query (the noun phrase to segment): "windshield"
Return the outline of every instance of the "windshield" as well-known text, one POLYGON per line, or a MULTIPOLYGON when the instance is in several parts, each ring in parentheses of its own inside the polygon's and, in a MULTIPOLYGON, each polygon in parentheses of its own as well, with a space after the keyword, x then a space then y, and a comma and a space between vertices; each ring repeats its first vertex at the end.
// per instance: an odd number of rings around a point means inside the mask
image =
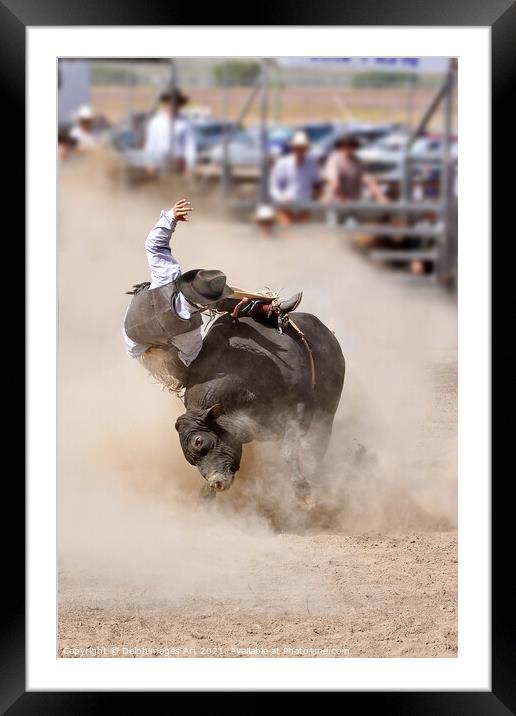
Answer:
POLYGON ((288 127, 274 127, 269 130, 268 134, 270 140, 275 141, 288 141, 293 134, 293 130, 288 127))
POLYGON ((216 137, 222 134, 226 131, 228 131, 234 126, 229 123, 225 124, 220 122, 209 123, 211 124, 201 125, 197 125, 196 130, 199 136, 207 138, 216 137))
POLYGON ((320 140, 325 137, 328 133, 332 131, 332 125, 328 124, 329 125, 324 125, 308 126, 304 128, 304 130, 312 142, 316 142, 320 140))
POLYGON ((386 137, 374 142, 372 146, 379 149, 389 151, 398 151, 404 148, 407 142, 407 137, 396 136, 396 137, 390 136, 392 137, 386 137))

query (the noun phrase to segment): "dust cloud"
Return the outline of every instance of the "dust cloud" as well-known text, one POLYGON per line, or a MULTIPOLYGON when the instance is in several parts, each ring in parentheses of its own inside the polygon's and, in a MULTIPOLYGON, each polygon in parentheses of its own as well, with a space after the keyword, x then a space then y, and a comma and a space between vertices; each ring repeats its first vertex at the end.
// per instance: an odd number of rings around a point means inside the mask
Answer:
POLYGON ((266 240, 251 227, 225 218, 216 196, 210 198, 179 188, 151 185, 131 190, 111 180, 103 165, 69 164, 60 174, 58 259, 59 263, 59 491, 59 559, 67 574, 94 575, 122 583, 146 585, 173 597, 247 588, 247 579, 257 564, 287 563, 291 557, 278 532, 355 534, 453 529, 456 525, 456 310, 453 299, 431 286, 402 285, 389 273, 367 263, 342 237, 321 226, 305 226, 266 240), (208 506, 200 504, 197 496, 203 478, 184 460, 173 425, 183 406, 178 398, 162 390, 137 362, 126 357, 120 331, 130 286, 149 277, 142 242, 161 211, 186 192, 195 204, 191 223, 179 225, 172 244, 184 270, 198 266, 223 268, 231 282, 254 290, 268 286, 285 294, 304 289, 302 309, 316 314, 338 335, 346 360, 346 379, 329 451, 316 485, 320 505, 312 512, 301 509, 294 499, 277 445, 245 445, 242 466, 230 491, 208 506))

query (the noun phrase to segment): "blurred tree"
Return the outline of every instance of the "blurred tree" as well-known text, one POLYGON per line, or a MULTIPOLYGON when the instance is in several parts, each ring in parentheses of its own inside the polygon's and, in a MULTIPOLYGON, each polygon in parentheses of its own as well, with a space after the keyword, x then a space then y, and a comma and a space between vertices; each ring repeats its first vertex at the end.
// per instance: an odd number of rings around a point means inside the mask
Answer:
POLYGON ((218 64, 214 67, 213 71, 215 82, 221 86, 227 85, 234 86, 244 86, 253 84, 258 77, 261 71, 261 67, 260 63, 252 61, 235 60, 231 60, 227 62, 218 64))
POLYGON ((419 78, 416 74, 399 72, 394 73, 388 72, 378 72, 373 71, 367 72, 357 73, 353 75, 352 82, 352 87, 373 87, 377 88, 388 87, 397 87, 411 85, 415 85, 419 83, 419 78))

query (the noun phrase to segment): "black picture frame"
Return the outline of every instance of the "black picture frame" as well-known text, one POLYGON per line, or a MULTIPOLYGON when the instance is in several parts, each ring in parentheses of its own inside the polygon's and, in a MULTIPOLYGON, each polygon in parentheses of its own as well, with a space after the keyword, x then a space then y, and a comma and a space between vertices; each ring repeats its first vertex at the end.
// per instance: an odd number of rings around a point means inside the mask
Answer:
MULTIPOLYGON (((493 144, 493 176, 492 209, 500 228, 506 212, 509 220, 511 184, 503 179, 503 171, 515 150, 502 142, 503 137, 510 138, 514 117, 511 108, 516 82, 516 0, 510 0, 383 0, 347 0, 338 4, 323 0, 311 0, 295 7, 295 25, 444 26, 490 26, 492 35, 492 136, 499 141, 493 144)), ((25 31, 28 26, 125 25, 151 26, 166 25, 196 25, 189 20, 198 19, 199 8, 190 8, 147 0, 143 3, 56 0, 0 0, 0 59, 3 106, 1 137, 8 137, 16 160, 9 163, 9 210, 3 212, 4 236, 20 237, 20 218, 24 216, 25 176, 25 31)), ((345 698, 344 709, 358 698, 368 700, 362 705, 386 714, 425 716, 431 714, 504 715, 516 712, 516 683, 514 609, 507 584, 512 560, 505 549, 513 544, 509 492, 510 471, 492 484, 492 519, 492 692, 347 692, 338 696, 345 698)), ((9 588, 2 590, 6 603, 2 613, 0 664, 0 711, 14 716, 25 714, 67 714, 100 713, 113 706, 114 693, 73 692, 25 692, 25 657, 24 480, 10 477, 3 500, 13 518, 7 541, 4 533, 4 568, 9 577, 9 588)), ((258 14, 247 22, 240 17, 238 23, 217 5, 203 7, 203 25, 292 25, 293 6, 289 4, 261 2, 258 14)), ((158 693, 130 694, 132 711, 149 707, 158 693)), ((508 264, 503 261, 507 276, 499 279, 500 289, 493 290, 492 300, 502 306, 502 286, 511 284, 508 264)), ((504 428, 500 428, 494 444, 500 448, 505 442, 504 428)), ((174 694, 159 694, 169 698, 174 694)))

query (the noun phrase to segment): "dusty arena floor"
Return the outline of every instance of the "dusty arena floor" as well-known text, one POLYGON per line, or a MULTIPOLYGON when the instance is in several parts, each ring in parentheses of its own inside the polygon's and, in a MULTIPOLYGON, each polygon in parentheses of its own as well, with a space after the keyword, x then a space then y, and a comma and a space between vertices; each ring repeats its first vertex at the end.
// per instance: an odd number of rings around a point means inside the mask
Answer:
POLYGON ((182 408, 179 399, 161 390, 138 364, 125 357, 120 331, 130 285, 148 277, 142 242, 160 212, 179 197, 156 185, 130 191, 106 178, 106 166, 79 166, 65 166, 60 178, 59 227, 59 655, 67 657, 214 657, 453 657, 457 655, 456 410, 457 392, 456 311, 454 300, 435 287, 401 284, 393 273, 370 265, 340 237, 321 226, 304 227, 271 239, 261 238, 248 226, 231 222, 220 214, 216 203, 193 195, 195 213, 191 224, 179 226, 173 245, 184 269, 200 266, 223 268, 234 283, 257 289, 266 285, 286 293, 304 289, 303 310, 315 312, 337 335, 347 360, 347 375, 329 452, 317 482, 317 506, 309 511, 296 503, 274 445, 246 446, 241 469, 231 490, 206 507, 197 498, 202 478, 182 457, 173 425, 182 408))
POLYGON ((64 573, 62 577, 60 655, 88 655, 88 648, 105 648, 98 656, 204 656, 227 657, 267 656, 366 657, 449 657, 457 654, 456 570, 456 534, 448 533, 413 533, 394 537, 326 535, 311 536, 277 535, 278 555, 272 549, 268 559, 252 562, 239 590, 215 590, 208 594, 178 599, 155 596, 146 586, 127 588, 117 580, 71 577, 64 573))

